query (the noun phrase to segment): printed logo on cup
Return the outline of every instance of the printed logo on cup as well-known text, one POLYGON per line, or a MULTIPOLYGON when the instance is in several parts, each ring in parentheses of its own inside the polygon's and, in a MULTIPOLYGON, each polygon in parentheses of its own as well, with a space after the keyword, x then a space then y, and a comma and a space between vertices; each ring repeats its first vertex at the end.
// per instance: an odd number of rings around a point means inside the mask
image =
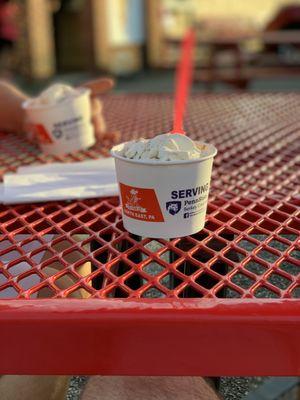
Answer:
POLYGON ((44 126, 45 125, 40 124, 37 124, 33 125, 34 132, 38 139, 40 143, 45 144, 51 144, 53 143, 53 139, 44 126))
POLYGON ((164 222, 163 215, 154 189, 150 189, 140 188, 130 186, 120 183, 120 191, 122 200, 123 210, 124 214, 129 217, 134 219, 146 221, 151 222, 164 222))
POLYGON ((172 215, 176 215, 181 209, 182 204, 181 201, 171 201, 166 203, 166 208, 168 212, 172 215))

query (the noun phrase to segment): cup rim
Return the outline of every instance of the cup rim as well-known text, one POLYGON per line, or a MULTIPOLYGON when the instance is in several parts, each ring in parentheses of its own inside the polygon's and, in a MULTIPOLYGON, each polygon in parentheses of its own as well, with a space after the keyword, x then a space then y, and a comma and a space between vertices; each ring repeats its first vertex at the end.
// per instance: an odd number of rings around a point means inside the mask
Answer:
POLYGON ((209 159, 215 157, 218 151, 217 150, 215 146, 209 143, 205 142, 196 141, 196 143, 203 145, 209 146, 209 154, 203 157, 197 158, 198 159, 184 160, 165 161, 155 160, 142 160, 130 159, 123 157, 116 153, 116 151, 123 143, 115 146, 111 149, 110 153, 113 157, 122 161, 134 164, 141 164, 155 166, 160 166, 164 165, 165 166, 174 165, 189 164, 198 163, 209 159))
POLYGON ((86 87, 79 87, 75 89, 80 93, 73 95, 75 96, 70 96, 70 98, 66 100, 62 103, 51 104, 49 105, 45 104, 37 105, 32 105, 32 102, 33 98, 26 99, 26 100, 22 102, 21 106, 24 110, 28 109, 32 109, 41 110, 50 109, 63 106, 70 103, 70 101, 75 99, 82 95, 89 94, 87 95, 91 94, 91 89, 86 87))

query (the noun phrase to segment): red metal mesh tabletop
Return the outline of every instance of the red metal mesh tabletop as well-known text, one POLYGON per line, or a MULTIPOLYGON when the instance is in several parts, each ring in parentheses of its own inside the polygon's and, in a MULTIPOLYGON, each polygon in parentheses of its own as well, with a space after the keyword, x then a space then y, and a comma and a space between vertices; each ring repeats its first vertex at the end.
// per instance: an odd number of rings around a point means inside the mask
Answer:
MULTIPOLYGON (((299 242, 300 213, 299 204, 300 96, 295 94, 262 94, 258 95, 198 95, 191 99, 186 125, 189 136, 214 143, 219 150, 214 165, 206 226, 201 232, 183 239, 155 240, 134 237, 124 230, 117 198, 10 206, 0 206, 0 320, 5 329, 0 334, 0 345, 5 356, 0 363, 0 372, 23 373, 184 374, 220 375, 229 374, 298 374, 300 367, 299 339, 300 255, 299 242), (51 354, 55 340, 56 357, 51 354), (24 354, 30 360, 26 364, 24 354)), ((169 96, 144 95, 108 96, 105 100, 105 112, 110 130, 121 130, 123 140, 165 132, 171 128, 172 100, 169 96)), ((2 133, 0 137, 1 172, 13 171, 19 166, 37 162, 76 161, 108 154, 108 144, 97 145, 91 149, 61 159, 41 155, 38 150, 19 137, 2 133)))

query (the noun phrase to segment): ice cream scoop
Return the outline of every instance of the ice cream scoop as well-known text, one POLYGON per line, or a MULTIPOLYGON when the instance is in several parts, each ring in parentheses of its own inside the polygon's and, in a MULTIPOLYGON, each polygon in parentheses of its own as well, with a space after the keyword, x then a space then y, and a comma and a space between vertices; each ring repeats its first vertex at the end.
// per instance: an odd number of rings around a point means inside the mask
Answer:
POLYGON ((188 160, 196 159, 202 157, 201 147, 190 138, 182 134, 166 133, 157 136, 151 139, 141 139, 134 141, 127 142, 117 147, 116 154, 117 154, 125 158, 139 160, 156 160, 165 161, 188 160))

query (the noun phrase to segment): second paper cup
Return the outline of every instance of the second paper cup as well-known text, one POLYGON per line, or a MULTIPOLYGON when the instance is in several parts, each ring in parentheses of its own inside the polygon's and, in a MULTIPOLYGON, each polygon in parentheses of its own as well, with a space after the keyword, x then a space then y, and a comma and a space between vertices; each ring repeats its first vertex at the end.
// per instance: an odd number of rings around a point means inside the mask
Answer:
POLYGON ((94 128, 91 122, 91 113, 90 90, 86 88, 80 88, 78 95, 72 96, 64 102, 53 105, 33 105, 29 99, 22 104, 26 114, 26 119, 28 123, 33 129, 38 139, 39 146, 45 154, 58 155, 63 155, 75 151, 86 149, 92 146, 95 142, 94 128))

